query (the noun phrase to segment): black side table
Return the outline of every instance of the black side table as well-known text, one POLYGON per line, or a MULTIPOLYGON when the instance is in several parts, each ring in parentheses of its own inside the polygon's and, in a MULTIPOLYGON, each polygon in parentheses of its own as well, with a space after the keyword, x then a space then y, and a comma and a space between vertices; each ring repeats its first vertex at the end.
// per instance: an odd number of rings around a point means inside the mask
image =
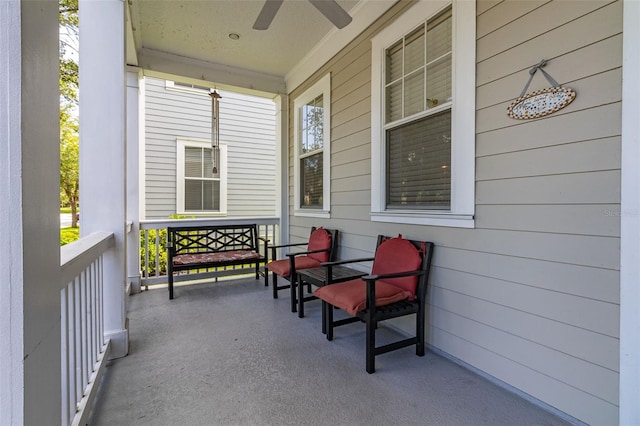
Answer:
POLYGON ((342 282, 361 277, 369 273, 364 272, 341 265, 328 265, 314 268, 304 269, 297 272, 298 284, 297 282, 298 292, 297 300, 298 306, 298 314, 299 318, 304 318, 304 302, 317 299, 314 295, 304 297, 303 285, 312 285, 320 287, 331 284, 342 282))

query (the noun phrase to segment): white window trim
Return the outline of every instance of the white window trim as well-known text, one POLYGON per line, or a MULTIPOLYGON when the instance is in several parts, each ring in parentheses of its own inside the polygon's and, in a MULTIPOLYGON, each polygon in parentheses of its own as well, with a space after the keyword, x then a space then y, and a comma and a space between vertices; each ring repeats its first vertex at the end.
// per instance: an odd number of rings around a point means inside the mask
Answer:
POLYGON ((227 144, 220 143, 220 211, 189 211, 184 209, 184 187, 182 183, 184 180, 184 163, 185 147, 211 148, 211 142, 203 140, 180 138, 176 142, 177 149, 176 158, 176 214, 181 214, 199 216, 227 216, 227 210, 227 144))
POLYGON ((372 39, 372 111, 371 118, 372 138, 371 149, 372 165, 371 221, 471 228, 475 226, 474 220, 475 198, 475 105, 476 57, 475 53, 476 41, 476 1, 454 1, 452 13, 453 50, 452 55, 452 92, 453 104, 452 108, 451 151, 451 207, 450 211, 426 210, 396 210, 386 209, 386 173, 384 149, 385 145, 383 96, 384 90, 384 55, 387 48, 429 18, 448 6, 452 1, 441 1, 421 0, 390 25, 372 39))
POLYGON ((293 137, 294 151, 294 216, 300 216, 324 218, 330 218, 330 151, 330 133, 331 101, 330 97, 331 87, 331 75, 327 74, 312 86, 294 100, 294 133, 293 137), (306 104, 323 94, 323 108, 324 106, 323 123, 323 205, 322 209, 301 208, 300 191, 300 168, 299 164, 300 128, 300 121, 299 110, 306 104))

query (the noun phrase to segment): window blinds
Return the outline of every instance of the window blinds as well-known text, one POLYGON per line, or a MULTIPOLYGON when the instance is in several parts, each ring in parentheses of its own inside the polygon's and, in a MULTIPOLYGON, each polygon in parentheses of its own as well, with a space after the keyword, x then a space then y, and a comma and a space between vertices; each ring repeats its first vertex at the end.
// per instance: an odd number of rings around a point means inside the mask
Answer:
POLYGON ((446 111, 387 131, 386 152, 388 174, 387 179, 387 207, 412 209, 419 208, 448 208, 450 204, 451 111, 446 111))
POLYGON ((219 180, 215 179, 212 170, 211 148, 189 147, 185 147, 184 182, 184 207, 185 211, 218 211, 220 208, 220 184, 219 180))

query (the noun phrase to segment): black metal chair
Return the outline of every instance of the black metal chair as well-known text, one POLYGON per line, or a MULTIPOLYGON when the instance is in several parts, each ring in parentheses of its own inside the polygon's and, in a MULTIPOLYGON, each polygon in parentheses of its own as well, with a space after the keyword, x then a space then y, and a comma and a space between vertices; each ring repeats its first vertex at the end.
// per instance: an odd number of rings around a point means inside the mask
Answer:
MULTIPOLYGON (((358 321, 366 322, 366 372, 375 373, 375 356, 416 344, 416 355, 423 356, 425 352, 425 327, 426 295, 434 243, 408 240, 401 237, 391 238, 379 235, 371 275, 341 283, 327 285, 316 290, 314 294, 323 301, 323 321, 327 339, 332 340, 335 327, 358 321), (416 314, 416 331, 415 336, 376 348, 376 331, 378 322, 411 314, 416 314), (334 307, 348 312, 352 317, 334 321, 333 316, 334 307)), ((363 260, 359 259, 352 261, 331 262, 331 265, 343 264, 363 260)))
MULTIPOLYGON (((265 286, 268 286, 268 271, 272 272, 272 280, 273 298, 278 298, 278 291, 284 289, 290 288, 291 306, 291 312, 297 312, 297 297, 296 293, 297 279, 296 271, 303 269, 318 267, 324 262, 335 260, 337 251, 338 241, 338 231, 327 229, 312 227, 308 242, 281 245, 269 246, 271 250, 271 261, 267 260, 265 278, 265 286), (277 259, 277 249, 297 247, 303 246, 307 246, 305 251, 287 253, 285 258, 277 259), (278 285, 278 277, 288 280, 290 284, 282 285, 278 285)), ((269 249, 266 254, 269 255, 269 249)))

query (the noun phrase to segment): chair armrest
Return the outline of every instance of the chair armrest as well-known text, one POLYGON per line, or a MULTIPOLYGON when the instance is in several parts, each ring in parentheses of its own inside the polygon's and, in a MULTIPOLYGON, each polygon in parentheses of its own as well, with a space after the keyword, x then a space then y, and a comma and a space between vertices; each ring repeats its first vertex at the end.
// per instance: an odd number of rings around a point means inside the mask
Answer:
POLYGON ((376 288, 375 283, 378 280, 383 279, 404 277, 415 276, 420 276, 425 274, 425 271, 420 270, 411 271, 387 274, 369 275, 361 277, 365 282, 366 286, 366 308, 368 311, 368 315, 372 320, 373 316, 373 312, 377 309, 375 309, 375 298, 376 300, 375 292, 376 288), (369 308, 373 305, 373 309, 369 308))
POLYGON ((301 243, 296 243, 277 245, 273 245, 269 247, 272 249, 288 247, 298 246, 307 245, 308 243, 309 242, 305 242, 301 243))
MULTIPOLYGON (((270 240, 265 237, 258 236, 257 239, 263 241, 264 245, 264 250, 265 262, 269 261, 268 260, 268 258, 269 244, 270 240)), ((259 247, 256 248, 258 252, 259 254, 259 247)))
POLYGON ((366 275, 362 277, 363 280, 372 282, 377 280, 384 279, 404 277, 413 276, 420 276, 425 274, 425 271, 421 270, 414 270, 416 271, 411 271, 395 273, 385 274, 370 275, 366 275))
POLYGON ((329 248, 325 249, 321 249, 309 251, 297 252, 292 253, 288 253, 285 255, 291 258, 302 255, 304 255, 316 253, 326 252, 332 250, 329 248))
POLYGON ((271 256, 272 260, 276 260, 277 258, 276 253, 276 249, 281 248, 298 246, 302 246, 307 244, 309 243, 306 242, 302 243, 298 243, 286 244, 270 246, 267 247, 267 252, 268 252, 270 248, 271 252, 271 256))
POLYGON ((345 264, 363 262, 368 261, 372 261, 375 259, 372 257, 370 258, 361 258, 344 260, 331 262, 327 262, 321 263, 321 266, 326 266, 326 267, 345 264))

